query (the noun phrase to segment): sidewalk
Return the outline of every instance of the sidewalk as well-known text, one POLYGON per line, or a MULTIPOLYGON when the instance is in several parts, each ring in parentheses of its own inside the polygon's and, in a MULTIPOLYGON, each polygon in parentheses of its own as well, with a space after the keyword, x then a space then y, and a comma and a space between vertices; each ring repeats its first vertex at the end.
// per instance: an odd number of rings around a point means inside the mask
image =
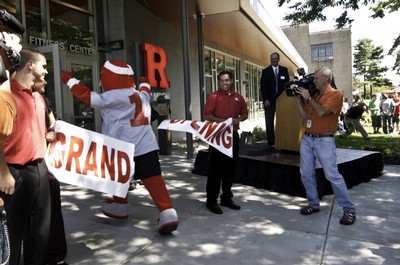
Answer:
POLYGON ((164 176, 181 222, 180 226, 172 235, 162 236, 157 233, 155 226, 158 212, 144 186, 139 186, 133 191, 129 192, 130 216, 127 220, 116 220, 105 217, 101 212, 102 202, 108 195, 68 185, 62 184, 62 197, 64 218, 68 244, 68 254, 66 261, 70 264, 106 264, 110 265, 131 264, 235 265, 240 264, 252 265, 333 264, 341 265, 346 264, 400 264, 400 166, 386 165, 382 176, 352 188, 350 192, 357 207, 357 220, 353 226, 345 226, 338 224, 343 212, 335 201, 333 195, 323 197, 320 212, 307 216, 300 215, 299 209, 306 204, 306 199, 235 184, 233 188, 234 201, 242 206, 242 210, 236 211, 223 207, 224 215, 214 215, 205 208, 205 189, 206 177, 192 174, 194 159, 187 159, 184 149, 174 149, 172 155, 160 157, 164 176))

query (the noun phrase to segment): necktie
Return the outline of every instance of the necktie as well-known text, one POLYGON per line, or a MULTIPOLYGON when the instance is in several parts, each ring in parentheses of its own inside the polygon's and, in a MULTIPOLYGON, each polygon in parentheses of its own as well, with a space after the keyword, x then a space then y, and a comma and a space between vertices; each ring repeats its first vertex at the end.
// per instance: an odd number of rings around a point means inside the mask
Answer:
POLYGON ((275 68, 275 78, 276 90, 277 95, 278 93, 278 68, 275 68))

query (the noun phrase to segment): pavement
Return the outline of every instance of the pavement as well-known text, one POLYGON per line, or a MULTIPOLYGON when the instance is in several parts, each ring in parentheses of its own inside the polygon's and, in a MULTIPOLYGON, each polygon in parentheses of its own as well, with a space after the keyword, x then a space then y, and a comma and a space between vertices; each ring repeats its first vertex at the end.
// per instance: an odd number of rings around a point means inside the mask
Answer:
POLYGON ((156 222, 159 214, 145 188, 140 185, 134 190, 129 192, 130 216, 127 220, 115 220, 104 216, 101 212, 102 203, 109 195, 69 185, 62 184, 61 190, 63 210, 68 246, 68 254, 65 261, 71 264, 106 264, 110 265, 129 264, 237 265, 235 264, 263 265, 322 264, 327 265, 360 264, 364 265, 375 264, 400 264, 400 165, 385 165, 382 176, 352 188, 350 193, 357 208, 357 219, 354 225, 346 226, 338 224, 343 212, 332 195, 324 196, 321 202, 321 211, 305 217, 299 213, 301 207, 307 204, 306 199, 277 193, 240 184, 235 184, 233 190, 235 202, 243 207, 239 212, 222 207, 224 213, 220 215, 211 214, 205 206, 205 191, 206 177, 192 174, 194 159, 187 159, 185 149, 173 149, 172 155, 160 156, 164 177, 176 210, 180 218, 180 224, 177 231, 170 235, 158 235, 156 228, 156 222))

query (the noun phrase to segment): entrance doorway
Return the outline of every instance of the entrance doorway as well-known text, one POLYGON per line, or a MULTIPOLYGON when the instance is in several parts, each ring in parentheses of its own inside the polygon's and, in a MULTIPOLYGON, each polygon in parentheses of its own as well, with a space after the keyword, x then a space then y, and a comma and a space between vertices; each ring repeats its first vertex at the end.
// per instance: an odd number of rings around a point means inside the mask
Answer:
POLYGON ((61 70, 71 71, 75 78, 79 80, 93 91, 99 92, 98 84, 99 80, 97 61, 97 57, 93 57, 70 53, 59 49, 57 44, 35 48, 46 56, 48 67, 48 75, 45 77, 47 82, 45 95, 52 105, 52 108, 56 118, 86 129, 96 131, 100 131, 101 121, 99 113, 85 104, 74 98, 67 87, 61 83, 61 70))

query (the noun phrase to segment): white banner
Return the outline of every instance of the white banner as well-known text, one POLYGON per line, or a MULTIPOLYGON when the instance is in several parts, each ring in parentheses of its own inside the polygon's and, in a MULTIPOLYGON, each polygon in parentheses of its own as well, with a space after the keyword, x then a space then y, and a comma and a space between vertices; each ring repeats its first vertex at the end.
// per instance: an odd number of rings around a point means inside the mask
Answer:
POLYGON ((46 163, 51 173, 61 182, 115 195, 119 197, 125 197, 127 194, 131 178, 134 174, 134 144, 126 142, 98 133, 78 127, 62 121, 56 121, 54 129, 57 135, 57 140, 51 143, 48 148, 45 158, 46 163))
POLYGON ((232 118, 231 118, 219 123, 215 122, 207 122, 184 120, 164 120, 158 127, 158 129, 162 129, 192 133, 198 137, 203 141, 217 149, 221 152, 230 157, 233 157, 232 147, 233 145, 233 133, 232 118))

